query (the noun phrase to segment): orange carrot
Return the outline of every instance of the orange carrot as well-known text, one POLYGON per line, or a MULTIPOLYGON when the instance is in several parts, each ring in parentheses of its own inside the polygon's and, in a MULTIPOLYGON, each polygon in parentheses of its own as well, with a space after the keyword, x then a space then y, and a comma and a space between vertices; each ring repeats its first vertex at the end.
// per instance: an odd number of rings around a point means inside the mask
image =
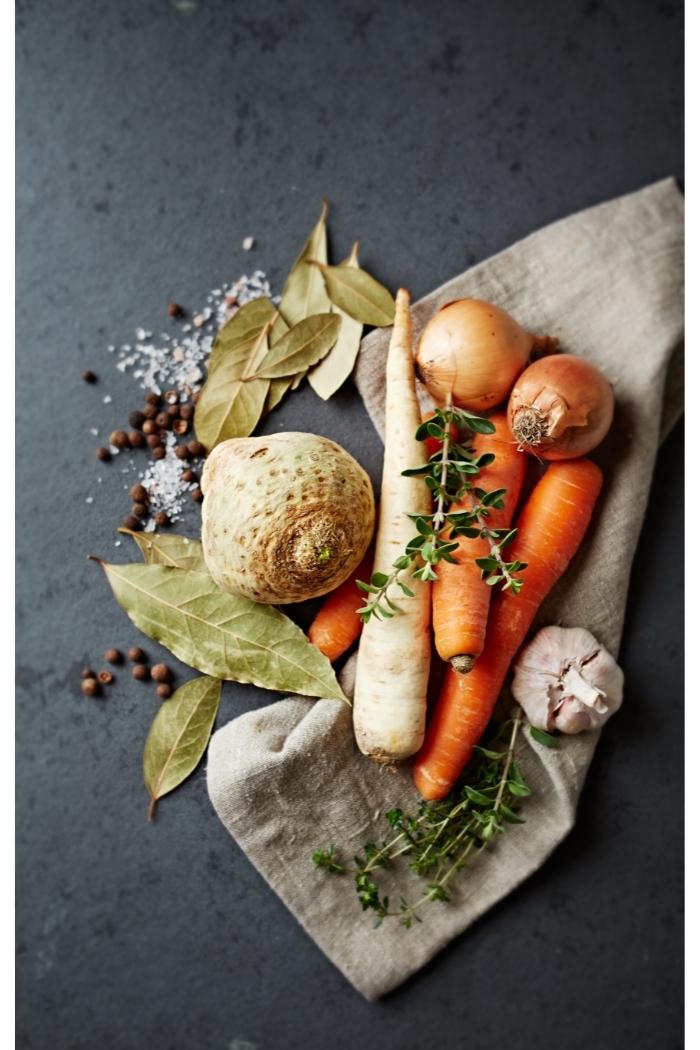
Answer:
POLYGON ((542 601, 566 569, 585 535, 602 482, 602 476, 598 467, 585 458, 551 464, 531 494, 517 521, 518 534, 510 549, 513 558, 527 563, 521 593, 499 592, 492 602, 484 651, 469 675, 461 675, 449 669, 423 745, 416 759, 413 773, 415 785, 426 800, 441 799, 449 793, 469 760, 490 719, 511 662, 522 644, 542 601))
MULTIPOLYGON (((443 561, 435 568, 439 578, 432 588, 432 612, 436 647, 441 659, 452 662, 454 669, 464 673, 470 671, 483 649, 492 590, 483 580, 475 559, 489 556, 491 544, 489 539, 462 537, 458 540, 460 548, 452 553, 458 564, 443 561)), ((482 490, 506 489, 503 509, 492 509, 482 524, 494 529, 506 528, 510 525, 520 494, 527 467, 527 457, 519 452, 510 432, 505 411, 489 417, 496 428, 492 435, 475 435, 473 443, 477 455, 488 453, 496 455, 494 462, 481 470, 475 482, 482 490)), ((460 505, 454 505, 452 510, 472 510, 473 501, 470 496, 460 505)))
POLYGON ((356 610, 363 604, 363 597, 356 584, 356 579, 368 584, 372 573, 373 552, 369 550, 358 567, 352 575, 326 598, 310 627, 308 634, 309 640, 331 661, 337 660, 353 643, 361 634, 362 622, 356 610))

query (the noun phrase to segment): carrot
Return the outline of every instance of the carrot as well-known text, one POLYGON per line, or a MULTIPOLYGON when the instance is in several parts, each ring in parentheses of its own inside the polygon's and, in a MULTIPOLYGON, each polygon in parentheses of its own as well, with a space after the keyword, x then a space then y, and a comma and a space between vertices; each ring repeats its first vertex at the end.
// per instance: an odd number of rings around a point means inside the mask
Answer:
POLYGON ((488 623, 485 648, 471 673, 463 676, 449 669, 422 748, 416 759, 413 774, 416 786, 426 800, 441 799, 449 793, 469 760, 490 719, 511 662, 522 644, 542 601, 566 569, 585 535, 602 482, 600 469, 585 458, 551 464, 529 497, 517 521, 518 534, 512 546, 513 557, 528 564, 521 593, 501 592, 494 596, 488 623))
POLYGON ((393 566, 415 535, 415 526, 407 514, 431 515, 432 495, 421 476, 402 477, 402 471, 420 466, 425 461, 425 446, 414 437, 420 423, 420 411, 416 394, 409 293, 402 289, 397 293, 395 319, 386 365, 385 450, 378 527, 373 571, 388 577, 397 574, 389 596, 397 611, 388 620, 371 616, 364 626, 360 638, 353 711, 355 735, 360 750, 381 762, 394 762, 414 754, 422 743, 425 726, 426 700, 430 660, 430 584, 412 577, 413 564, 398 571, 393 566), (400 591, 401 584, 413 592, 413 598, 400 591))
POLYGON ((338 659, 356 640, 361 634, 362 622, 357 612, 360 599, 356 579, 368 584, 372 573, 373 555, 368 551, 360 564, 353 574, 327 597, 315 617, 308 632, 308 639, 332 662, 338 659))
MULTIPOLYGON (((438 576, 432 591, 432 614, 436 648, 441 658, 452 663, 455 670, 464 673, 470 671, 483 649, 492 590, 483 580, 475 559, 489 556, 491 545, 489 539, 462 537, 458 539, 459 549, 452 553, 458 564, 443 561, 435 568, 438 576)), ((473 443, 477 455, 493 453, 496 460, 481 470, 475 484, 485 491, 506 489, 503 509, 493 508, 483 524, 495 529, 509 527, 519 497, 527 467, 527 457, 519 452, 510 432, 505 411, 489 417, 496 429, 492 435, 475 435, 473 443)), ((451 509, 472 510, 473 498, 469 495, 461 505, 455 504, 451 509)))

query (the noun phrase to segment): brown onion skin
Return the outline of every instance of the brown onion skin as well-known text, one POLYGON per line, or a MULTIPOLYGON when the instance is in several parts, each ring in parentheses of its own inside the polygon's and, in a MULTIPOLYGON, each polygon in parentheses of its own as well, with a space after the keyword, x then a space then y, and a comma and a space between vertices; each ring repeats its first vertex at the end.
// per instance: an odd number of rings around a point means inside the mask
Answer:
POLYGON ((603 440, 611 426, 614 410, 614 396, 611 384, 599 369, 587 360, 570 354, 563 354, 542 358, 531 365, 521 374, 511 393, 507 410, 509 427, 520 448, 545 461, 567 460, 588 454, 603 440))
POLYGON ((444 404, 450 394, 456 406, 474 411, 485 411, 505 401, 514 382, 525 367, 533 347, 554 341, 537 339, 520 327, 508 313, 493 304, 478 299, 461 299, 445 304, 430 320, 423 331, 416 356, 416 369, 418 377, 438 404, 444 404))

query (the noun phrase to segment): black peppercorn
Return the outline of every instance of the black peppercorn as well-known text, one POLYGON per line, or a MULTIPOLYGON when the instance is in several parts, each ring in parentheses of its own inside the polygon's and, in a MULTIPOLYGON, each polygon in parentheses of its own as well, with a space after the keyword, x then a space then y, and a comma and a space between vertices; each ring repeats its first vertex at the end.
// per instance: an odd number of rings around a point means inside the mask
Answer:
POLYGON ((167 665, 163 664, 155 664, 151 670, 151 678, 155 681, 161 683, 169 682, 172 676, 172 673, 167 665))
POLYGON ((187 446, 190 453, 193 457, 202 457, 206 455, 206 450, 203 444, 196 440, 192 440, 194 441, 189 442, 187 446))
POLYGON ((143 503, 147 503, 149 499, 149 494, 146 488, 141 484, 137 483, 132 485, 128 493, 130 497, 134 502, 143 503))
POLYGON ((170 525, 170 519, 168 515, 163 511, 159 511, 155 516, 155 522, 157 526, 162 527, 166 527, 170 525))
POLYGON ((204 495, 201 489, 198 487, 192 491, 191 496, 194 502, 200 503, 204 500, 204 495))
POLYGON ((190 453, 188 447, 184 445, 178 445, 175 449, 175 454, 178 459, 183 460, 188 460, 190 457, 190 453))
POLYGON ((148 667, 143 663, 136 663, 132 669, 132 677, 137 680, 144 681, 150 678, 150 673, 148 667))
POLYGON ((81 684, 81 689, 84 695, 92 697, 100 695, 101 690, 100 685, 97 679, 93 677, 84 679, 81 684))
POLYGON ((127 529, 131 531, 140 531, 142 527, 141 522, 137 518, 132 515, 127 515, 122 521, 122 526, 127 529))
POLYGON ((81 378, 87 383, 92 384, 96 383, 98 378, 95 373, 90 370, 85 370, 82 374, 81 378))
POLYGON ((111 453, 108 448, 102 447, 97 449, 96 454, 97 459, 104 462, 110 462, 112 457, 111 453))
POLYGON ((146 655, 142 649, 138 646, 134 646, 129 648, 127 655, 129 660, 134 663, 144 663, 146 660, 146 655))
POLYGON ((165 682, 158 685, 156 689, 156 693, 159 698, 165 700, 169 699, 173 691, 172 686, 168 683, 165 682))
POLYGON ((123 655, 121 651, 111 646, 105 653, 105 658, 109 663, 117 665, 123 663, 123 655))

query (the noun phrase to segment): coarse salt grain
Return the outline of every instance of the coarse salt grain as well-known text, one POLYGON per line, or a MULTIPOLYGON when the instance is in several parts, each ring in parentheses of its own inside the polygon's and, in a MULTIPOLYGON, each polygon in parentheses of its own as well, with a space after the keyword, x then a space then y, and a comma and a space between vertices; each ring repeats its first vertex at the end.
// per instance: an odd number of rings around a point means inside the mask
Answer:
POLYGON ((254 245, 255 241, 252 236, 247 236, 249 237, 244 238, 242 242, 242 248, 247 251, 251 250, 254 245))

